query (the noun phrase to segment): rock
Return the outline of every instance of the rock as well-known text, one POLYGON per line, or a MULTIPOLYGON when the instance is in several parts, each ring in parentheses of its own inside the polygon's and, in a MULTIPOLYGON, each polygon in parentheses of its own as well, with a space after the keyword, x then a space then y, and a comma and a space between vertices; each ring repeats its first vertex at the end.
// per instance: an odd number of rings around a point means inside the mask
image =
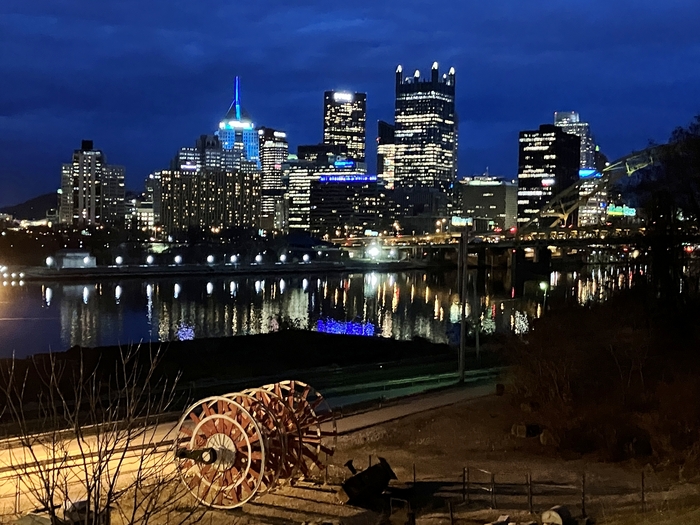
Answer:
POLYGON ((511 434, 516 437, 521 438, 525 438, 527 435, 527 429, 526 425, 518 424, 514 424, 511 429, 511 434))
POLYGON ((511 429, 511 434, 516 437, 521 438, 530 438, 539 436, 541 434, 542 430, 540 426, 535 424, 514 424, 511 429))
POLYGON ((571 514, 567 508, 563 506, 556 506, 542 513, 542 521, 543 525, 576 525, 576 521, 572 518, 571 514))
POLYGON ((540 443, 544 446, 551 446, 555 447, 559 445, 559 441, 549 429, 544 429, 539 436, 540 443))

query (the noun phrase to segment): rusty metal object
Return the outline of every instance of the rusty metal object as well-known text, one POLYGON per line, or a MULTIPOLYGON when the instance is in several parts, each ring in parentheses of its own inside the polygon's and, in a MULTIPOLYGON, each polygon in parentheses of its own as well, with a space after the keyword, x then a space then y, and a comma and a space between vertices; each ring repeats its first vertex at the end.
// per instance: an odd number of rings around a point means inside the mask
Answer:
POLYGON ((296 419, 301 434, 302 448, 302 461, 298 464, 302 475, 306 477, 312 475, 314 469, 324 470, 327 457, 334 455, 337 439, 337 427, 333 413, 323 396, 309 385, 299 381, 283 381, 278 383, 263 386, 262 388, 279 396, 292 411, 296 419))
POLYGON ((199 502, 210 507, 226 509, 236 508, 285 482, 301 477, 309 477, 315 469, 322 470, 328 457, 334 454, 337 436, 337 430, 333 413, 322 395, 306 384, 298 381, 285 381, 261 387, 203 399, 186 409, 178 424, 175 451, 176 467, 182 480, 199 502))
POLYGON ((199 401, 187 409, 180 420, 177 428, 180 458, 177 463, 177 468, 181 478, 195 498, 205 505, 216 508, 227 509, 238 507, 254 497, 264 480, 265 456, 264 437, 260 426, 249 412, 239 404, 232 400, 222 396, 213 396, 199 401), (189 451, 189 456, 204 448, 214 449, 216 456, 215 460, 209 464, 186 456, 182 449, 189 451))

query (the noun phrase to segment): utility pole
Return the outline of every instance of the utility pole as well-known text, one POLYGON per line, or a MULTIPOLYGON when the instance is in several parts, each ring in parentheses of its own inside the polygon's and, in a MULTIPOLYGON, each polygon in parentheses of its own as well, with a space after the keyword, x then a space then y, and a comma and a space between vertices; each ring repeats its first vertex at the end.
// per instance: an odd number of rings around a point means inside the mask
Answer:
POLYGON ((465 227, 460 239, 459 263, 459 276, 458 281, 460 285, 461 317, 460 322, 460 340, 458 364, 459 372, 459 382, 463 384, 465 376, 466 344, 466 311, 467 289, 468 261, 468 232, 465 227))
POLYGON ((474 301, 473 315, 474 317, 475 341, 475 350, 477 363, 480 363, 480 339, 481 317, 481 306, 477 282, 479 279, 479 267, 478 262, 479 258, 477 256, 477 267, 473 281, 474 301))

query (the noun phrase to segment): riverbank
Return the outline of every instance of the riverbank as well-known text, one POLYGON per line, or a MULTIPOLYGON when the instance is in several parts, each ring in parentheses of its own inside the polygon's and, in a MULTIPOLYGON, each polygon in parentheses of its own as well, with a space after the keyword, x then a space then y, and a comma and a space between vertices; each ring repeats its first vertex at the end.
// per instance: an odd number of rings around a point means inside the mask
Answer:
POLYGON ((103 280, 119 278, 149 278, 172 277, 207 276, 217 277, 224 276, 281 275, 307 273, 386 272, 396 272, 433 269, 449 269, 455 266, 450 262, 418 261, 380 261, 357 260, 344 262, 333 262, 313 261, 306 263, 290 263, 262 264, 182 265, 154 266, 147 265, 133 266, 100 266, 92 268, 66 268, 60 269, 40 267, 28 267, 12 271, 18 275, 22 272, 24 281, 64 281, 103 280))

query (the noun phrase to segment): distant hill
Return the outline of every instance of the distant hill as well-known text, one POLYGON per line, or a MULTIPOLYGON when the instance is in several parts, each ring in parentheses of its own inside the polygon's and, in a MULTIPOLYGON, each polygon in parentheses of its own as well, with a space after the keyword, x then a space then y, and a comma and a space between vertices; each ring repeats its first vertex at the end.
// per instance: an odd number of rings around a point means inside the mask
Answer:
POLYGON ((56 192, 52 192, 36 197, 17 205, 0 208, 0 213, 4 213, 11 214, 16 220, 35 220, 44 219, 48 210, 57 207, 58 201, 56 192))

